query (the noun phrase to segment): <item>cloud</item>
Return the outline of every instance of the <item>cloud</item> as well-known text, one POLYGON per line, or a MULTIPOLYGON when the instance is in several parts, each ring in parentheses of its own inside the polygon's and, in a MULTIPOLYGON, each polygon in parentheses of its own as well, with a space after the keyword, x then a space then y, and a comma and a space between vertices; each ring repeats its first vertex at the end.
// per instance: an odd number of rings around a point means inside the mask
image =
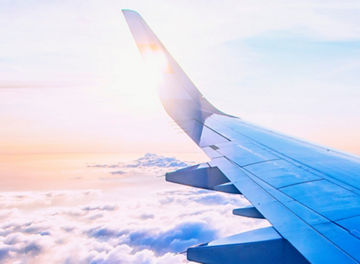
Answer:
POLYGON ((154 217, 154 215, 152 214, 148 214, 144 213, 146 214, 142 214, 138 217, 141 219, 145 220, 149 219, 153 219, 154 217))
POLYGON ((82 210, 87 211, 92 211, 96 210, 101 211, 113 211, 117 209, 117 206, 115 205, 100 205, 96 206, 87 206, 82 208, 82 210))
POLYGON ((155 191, 151 188, 141 190, 141 195, 136 195, 137 188, 130 190, 135 196, 131 197, 126 193, 124 188, 107 190, 79 190, 69 191, 1 193, 0 198, 0 214, 2 218, 0 226, 0 262, 5 263, 22 262, 35 263, 187 263, 185 255, 180 253, 190 246, 207 242, 222 236, 229 235, 268 224, 264 221, 244 218, 231 215, 232 209, 247 204, 246 200, 239 196, 164 184, 168 188, 155 191))
POLYGON ((131 168, 138 168, 150 167, 171 168, 175 168, 184 167, 188 166, 188 164, 173 157, 166 157, 151 153, 147 153, 142 157, 141 157, 136 160, 131 164, 124 165, 126 166, 124 167, 131 168))
POLYGON ((135 254, 132 253, 132 249, 125 245, 121 245, 114 248, 107 254, 103 256, 96 256, 92 261, 92 263, 115 263, 128 264, 139 263, 154 264, 183 263, 187 263, 183 255, 175 255, 170 253, 157 257, 156 257, 152 251, 148 250, 144 250, 135 254))
MULTIPOLYGON (((181 161, 174 157, 167 157, 152 153, 146 153, 145 155, 135 160, 126 163, 122 162, 117 163, 113 164, 88 164, 87 167, 90 168, 113 169, 121 169, 114 171, 109 171, 110 174, 115 175, 124 175, 130 172, 133 173, 145 172, 148 174, 156 174, 164 173, 170 169, 174 170, 188 166, 194 163, 181 161)), ((106 177, 101 179, 107 179, 106 177)))
POLYGON ((157 255, 163 255, 169 252, 176 253, 182 252, 191 246, 210 241, 217 237, 217 231, 210 227, 209 228, 205 222, 193 222, 181 223, 168 229, 161 231, 150 227, 145 229, 137 230, 131 230, 127 229, 119 231, 107 228, 98 228, 90 229, 86 234, 90 237, 92 237, 102 241, 108 241, 112 239, 118 239, 121 244, 126 244, 132 247, 135 252, 136 252, 146 249, 153 251, 157 255))
POLYGON ((121 170, 117 170, 119 171, 115 171, 109 172, 113 175, 122 175, 126 174, 126 172, 121 170))
POLYGON ((96 164, 92 165, 88 165, 87 167, 92 168, 119 168, 119 165, 117 164, 108 164, 110 165, 104 164, 96 164))
POLYGON ((217 237, 217 232, 214 228, 208 227, 205 222, 187 222, 178 225, 172 228, 159 233, 152 232, 149 230, 136 231, 130 234, 126 243, 136 248, 137 250, 142 249, 149 249, 158 254, 164 254, 168 252, 178 253, 184 251, 189 247, 195 245, 213 240, 217 237))

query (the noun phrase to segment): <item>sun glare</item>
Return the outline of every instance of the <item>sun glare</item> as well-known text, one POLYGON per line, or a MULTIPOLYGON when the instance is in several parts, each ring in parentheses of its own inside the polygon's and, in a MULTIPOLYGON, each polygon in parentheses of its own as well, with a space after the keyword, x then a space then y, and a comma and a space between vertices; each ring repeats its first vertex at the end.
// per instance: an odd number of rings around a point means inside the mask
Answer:
POLYGON ((108 74, 109 77, 107 81, 105 90, 110 96, 114 95, 114 105, 119 105, 115 96, 119 92, 129 95, 128 100, 122 104, 122 108, 129 104, 129 107, 138 106, 136 112, 142 114, 144 110, 148 113, 150 111, 158 111, 161 106, 158 96, 157 90, 163 80, 164 74, 170 72, 170 67, 166 56, 160 47, 156 45, 145 45, 140 48, 142 57, 134 51, 129 54, 124 52, 121 56, 122 58, 120 65, 118 59, 113 59, 113 62, 104 67, 108 72, 113 72, 113 74, 108 74))
POLYGON ((135 114, 143 115, 145 113, 162 111, 157 92, 159 86, 164 76, 169 70, 168 61, 165 55, 159 47, 155 46, 144 45, 141 49, 142 57, 138 52, 137 48, 129 45, 128 49, 119 50, 116 44, 106 52, 106 59, 101 60, 100 70, 104 78, 101 83, 102 89, 97 88, 93 93, 106 96, 106 108, 110 107, 135 114))
POLYGON ((142 48, 141 50, 144 61, 145 68, 146 72, 145 73, 151 82, 153 82, 155 85, 159 85, 162 80, 164 75, 168 70, 169 67, 167 58, 166 57, 160 48, 152 48, 146 47, 148 48, 142 48))

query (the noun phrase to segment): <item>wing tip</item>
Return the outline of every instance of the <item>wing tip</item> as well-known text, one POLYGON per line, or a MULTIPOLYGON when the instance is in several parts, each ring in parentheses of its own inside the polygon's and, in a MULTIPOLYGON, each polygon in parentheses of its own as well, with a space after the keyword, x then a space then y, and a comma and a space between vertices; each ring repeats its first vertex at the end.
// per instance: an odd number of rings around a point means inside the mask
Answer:
POLYGON ((126 16, 127 15, 132 15, 130 14, 135 15, 141 16, 140 15, 137 11, 130 9, 123 9, 121 10, 124 15, 126 16))

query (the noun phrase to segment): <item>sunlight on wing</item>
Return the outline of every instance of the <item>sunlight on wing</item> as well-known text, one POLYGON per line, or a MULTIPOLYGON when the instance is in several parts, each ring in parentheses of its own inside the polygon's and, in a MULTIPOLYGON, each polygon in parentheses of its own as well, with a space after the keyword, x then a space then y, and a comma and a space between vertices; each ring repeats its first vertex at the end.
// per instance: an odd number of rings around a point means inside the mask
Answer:
POLYGON ((164 73, 168 72, 170 70, 169 68, 168 61, 161 48, 154 44, 155 45, 144 45, 139 47, 144 60, 145 66, 147 72, 146 73, 150 79, 155 83, 153 84, 159 85, 163 78, 164 73))

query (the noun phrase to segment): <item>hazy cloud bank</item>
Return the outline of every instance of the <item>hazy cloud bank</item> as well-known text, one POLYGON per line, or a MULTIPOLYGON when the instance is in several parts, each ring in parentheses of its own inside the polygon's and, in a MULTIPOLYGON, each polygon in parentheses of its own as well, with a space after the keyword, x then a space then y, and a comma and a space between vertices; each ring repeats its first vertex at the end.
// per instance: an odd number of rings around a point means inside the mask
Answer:
POLYGON ((5 263, 12 263, 16 261, 31 263, 186 263, 184 255, 178 253, 184 251, 187 247, 210 241, 219 237, 249 229, 265 224, 261 221, 256 221, 231 215, 231 210, 247 203, 244 199, 228 195, 182 188, 184 189, 149 193, 138 199, 127 199, 122 195, 120 189, 110 193, 96 190, 28 193, 4 193, 0 195, 2 209, 0 213, 1 222, 0 231, 0 262, 5 263))
MULTIPOLYGON (((154 154, 148 154, 127 164, 118 164, 116 169, 127 172, 122 181, 117 181, 118 188, 102 190, 73 190, 38 192, 0 192, 0 263, 170 263, 187 263, 185 255, 179 253, 185 251, 188 247, 268 224, 264 221, 244 218, 232 215, 232 209, 246 205, 247 201, 242 196, 225 194, 175 185, 167 183, 161 178, 144 176, 155 169, 175 169, 187 164, 174 158, 161 157, 154 154), (137 172, 142 172, 143 176, 138 177, 131 174, 135 168, 137 172), (133 179, 135 184, 128 184, 127 178, 133 179), (140 179, 148 178, 146 184, 140 179)), ((112 170, 115 166, 99 167, 95 164, 99 168, 112 170)))

